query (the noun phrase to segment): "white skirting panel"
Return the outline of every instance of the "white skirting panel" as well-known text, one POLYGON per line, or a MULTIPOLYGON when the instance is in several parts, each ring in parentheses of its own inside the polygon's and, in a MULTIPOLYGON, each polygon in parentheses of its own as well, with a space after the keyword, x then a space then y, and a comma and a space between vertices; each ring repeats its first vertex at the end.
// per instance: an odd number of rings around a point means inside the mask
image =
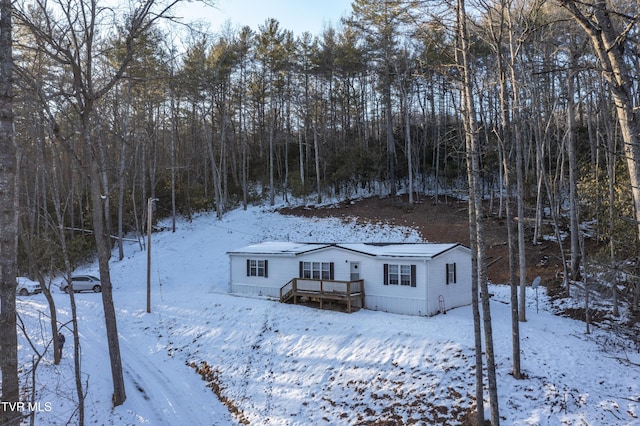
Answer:
POLYGON ((244 295, 255 295, 259 296, 272 297, 278 299, 280 298, 280 288, 274 288, 252 285, 240 283, 231 283, 231 293, 239 294, 244 295))
POLYGON ((429 316, 438 313, 436 312, 428 312, 425 301, 408 298, 399 297, 381 296, 370 295, 365 293, 365 305, 367 309, 400 314, 409 315, 429 316))

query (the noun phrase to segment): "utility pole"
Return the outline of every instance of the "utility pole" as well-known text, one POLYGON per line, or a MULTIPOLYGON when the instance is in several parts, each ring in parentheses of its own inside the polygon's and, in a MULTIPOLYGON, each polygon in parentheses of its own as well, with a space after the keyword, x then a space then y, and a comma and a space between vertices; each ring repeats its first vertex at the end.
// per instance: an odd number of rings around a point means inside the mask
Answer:
POLYGON ((148 198, 147 225, 147 232, 148 236, 147 249, 147 310, 146 308, 147 313, 151 313, 151 242, 152 224, 153 202, 159 200, 156 198, 148 198))

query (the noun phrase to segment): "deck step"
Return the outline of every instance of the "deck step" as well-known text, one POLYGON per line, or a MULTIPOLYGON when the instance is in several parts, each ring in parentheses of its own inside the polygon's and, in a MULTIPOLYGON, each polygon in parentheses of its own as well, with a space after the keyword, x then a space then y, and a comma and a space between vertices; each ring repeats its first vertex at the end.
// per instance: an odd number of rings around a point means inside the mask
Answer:
POLYGON ((290 301, 293 297, 294 293, 293 290, 289 290, 289 291, 282 295, 281 294, 280 301, 282 303, 286 303, 290 301))

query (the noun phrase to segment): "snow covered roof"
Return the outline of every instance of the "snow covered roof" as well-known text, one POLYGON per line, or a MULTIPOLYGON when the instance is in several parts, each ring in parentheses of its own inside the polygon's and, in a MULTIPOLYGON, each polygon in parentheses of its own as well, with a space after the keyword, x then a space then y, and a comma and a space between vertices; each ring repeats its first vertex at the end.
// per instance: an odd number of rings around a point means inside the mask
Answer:
POLYGON ((284 242, 274 241, 276 242, 266 242, 254 244, 226 252, 229 254, 272 254, 295 255, 327 247, 330 244, 308 243, 284 242))
POLYGON ((308 243, 286 242, 262 242, 226 252, 231 255, 250 254, 264 254, 273 255, 294 256, 313 251, 334 247, 377 257, 412 257, 431 258, 451 249, 458 246, 464 247, 457 243, 443 243, 439 244, 433 243, 308 243))
POLYGON ((459 245, 458 243, 447 243, 443 244, 427 243, 372 244, 370 243, 355 243, 353 244, 337 244, 337 246, 363 253, 383 257, 434 257, 459 245))

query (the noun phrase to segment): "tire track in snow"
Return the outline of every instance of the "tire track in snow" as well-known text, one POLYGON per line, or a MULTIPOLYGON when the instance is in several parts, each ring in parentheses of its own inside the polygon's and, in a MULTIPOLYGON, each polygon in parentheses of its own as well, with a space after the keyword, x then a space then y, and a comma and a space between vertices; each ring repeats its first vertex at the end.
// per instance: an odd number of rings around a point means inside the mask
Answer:
MULTIPOLYGON (((274 382, 273 353, 273 339, 270 338, 265 341, 268 345, 263 352, 265 356, 263 357, 265 370, 267 372, 266 376, 265 401, 265 411, 264 416, 265 420, 265 424, 269 424, 273 407, 273 388, 274 382)), ((263 327, 263 331, 264 333, 272 331, 272 322, 270 318, 270 309, 265 312, 265 319, 263 327)))
POLYGON ((207 389, 201 388, 201 380, 184 365, 172 359, 165 359, 160 363, 150 357, 135 345, 121 337, 120 342, 127 393, 127 399, 133 407, 144 407, 145 411, 136 414, 136 416, 146 416, 149 423, 155 425, 222 425, 233 424, 224 407, 220 402, 220 409, 215 409, 216 404, 204 407, 194 402, 202 399, 188 397, 194 392, 208 393, 207 389), (174 368, 184 370, 184 380, 174 380, 182 373, 166 374, 159 366, 169 369, 174 368), (195 382, 195 389, 190 386, 195 382))
MULTIPOLYGON (((165 351, 152 352, 146 344, 147 339, 137 335, 136 325, 122 324, 119 331, 119 343, 123 374, 125 382, 126 399, 123 405, 112 411, 113 418, 108 424, 129 424, 223 426, 234 424, 225 407, 206 389, 198 376, 179 359, 170 357, 165 351), (202 406, 202 397, 190 398, 197 391, 211 396, 211 403, 202 406)), ((98 302, 81 300, 77 303, 80 324, 95 322, 99 327, 80 327, 79 333, 83 347, 106 354, 108 350, 106 343, 103 314, 98 302)), ((83 374, 91 374, 91 368, 109 369, 108 365, 99 365, 94 358, 83 370, 83 374)), ((88 410, 92 422, 104 423, 104 418, 97 417, 88 410)), ((102 370, 97 376, 110 380, 110 376, 102 370)), ((87 398, 95 398, 90 388, 87 398)))
POLYGON ((267 306, 264 312, 264 317, 260 331, 251 345, 248 354, 243 372, 243 388, 248 389, 252 381, 262 387, 264 398, 264 406, 262 410, 255 401, 250 401, 246 394, 241 403, 249 405, 265 424, 270 424, 269 420, 273 405, 273 385, 274 381, 273 356, 273 343, 265 335, 272 330, 272 306, 267 306), (260 366, 255 365, 257 356, 262 360, 260 366), (265 375, 258 375, 264 370, 265 375))

